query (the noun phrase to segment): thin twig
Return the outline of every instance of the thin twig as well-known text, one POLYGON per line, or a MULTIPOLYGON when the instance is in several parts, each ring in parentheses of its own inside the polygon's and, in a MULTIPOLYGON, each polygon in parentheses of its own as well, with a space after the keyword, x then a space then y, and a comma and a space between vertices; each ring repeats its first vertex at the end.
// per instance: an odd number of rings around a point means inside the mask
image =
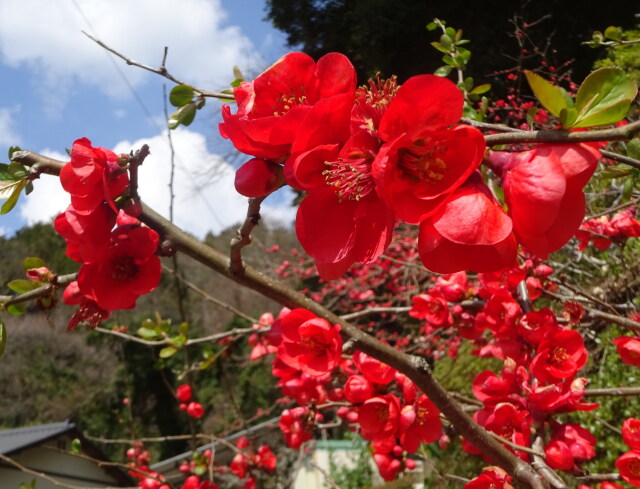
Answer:
POLYGON ((227 94, 219 92, 214 92, 199 88, 185 82, 175 77, 166 70, 165 64, 167 51, 165 47, 165 52, 162 64, 160 68, 155 68, 135 61, 129 58, 92 36, 86 32, 82 31, 88 38, 95 42, 100 46, 123 60, 129 65, 135 66, 162 76, 170 80, 179 85, 187 86, 191 88, 196 92, 203 96, 208 97, 228 100, 233 98, 233 94, 227 94))
POLYGON ((252 230, 257 226, 260 220, 260 209, 261 203, 265 200, 266 196, 261 197, 249 198, 249 202, 246 219, 242 225, 237 231, 236 237, 231 240, 230 251, 230 257, 229 270, 234 275, 243 275, 245 266, 242 259, 241 250, 252 242, 251 234, 252 230))
POLYGON ((600 150, 601 153, 605 158, 617 161, 626 164, 640 170, 640 160, 635 159, 630 157, 618 154, 617 153, 604 150, 600 150))

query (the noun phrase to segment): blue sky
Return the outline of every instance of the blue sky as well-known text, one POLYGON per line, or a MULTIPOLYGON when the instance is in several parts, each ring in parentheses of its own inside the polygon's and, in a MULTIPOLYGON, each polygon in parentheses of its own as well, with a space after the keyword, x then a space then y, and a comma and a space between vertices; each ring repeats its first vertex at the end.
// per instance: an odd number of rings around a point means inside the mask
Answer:
MULTIPOLYGON (((64 150, 77 138, 88 137, 94 144, 120 152, 128 152, 146 142, 150 145, 152 154, 142 167, 141 195, 144 200, 166 216, 168 208, 169 151, 163 117, 163 83, 169 91, 174 84, 159 76, 128 65, 110 55, 82 34, 83 30, 137 61, 153 66, 160 65, 164 47, 169 46, 167 68, 172 74, 203 88, 217 90, 227 87, 233 78, 232 69, 235 64, 251 79, 287 51, 284 35, 264 21, 264 0, 58 0, 51 2, 36 0, 1 0, 0 5, 0 161, 7 163, 7 149, 13 145, 67 160, 64 150)), ((243 218, 246 211, 245 200, 233 191, 233 169, 244 160, 233 153, 231 145, 217 134, 220 103, 208 100, 207 107, 190 127, 172 132, 177 159, 176 184, 176 222, 200 237, 210 230, 217 232, 243 218)), ((49 220, 70 201, 54 178, 43 178, 35 182, 35 191, 7 216, 0 216, 0 231, 6 234, 25 224, 49 220)), ((267 220, 291 222, 293 214, 285 194, 267 199, 263 212, 267 220)))

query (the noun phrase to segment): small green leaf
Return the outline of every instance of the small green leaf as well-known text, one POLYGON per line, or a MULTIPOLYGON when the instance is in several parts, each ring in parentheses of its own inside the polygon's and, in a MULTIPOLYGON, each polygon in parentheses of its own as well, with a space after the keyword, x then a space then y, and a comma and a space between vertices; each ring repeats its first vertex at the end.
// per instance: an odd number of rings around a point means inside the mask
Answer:
POLYGON ((472 89, 470 93, 473 94, 483 94, 487 92, 491 89, 491 85, 489 84, 481 84, 472 89))
POLYGON ((601 175, 605 178, 615 178, 624 177, 630 175, 634 170, 633 168, 626 166, 608 166, 602 171, 601 175))
POLYGON ((189 126, 193 121, 195 117, 196 111, 196 103, 189 103, 177 109, 174 113, 169 116, 168 123, 168 127, 173 130, 177 128, 181 124, 185 126, 189 126))
POLYGON ((194 474, 200 476, 202 476, 206 474, 207 470, 207 466, 203 464, 204 465, 196 465, 196 467, 194 469, 194 474))
POLYGON ((538 108, 534 106, 527 110, 526 116, 527 122, 527 124, 531 127, 535 126, 534 125, 535 119, 534 119, 537 112, 538 112, 538 108))
MULTIPOLYGON (((12 192, 0 209, 0 214, 4 215, 9 212, 14 208, 18 201, 21 191, 24 189, 28 182, 28 180, 24 179, 17 182, 17 183, 13 188, 12 192)), ((0 188, 0 195, 4 190, 0 188)), ((0 182, 0 185, 4 182, 0 182)))
POLYGON ((186 343, 187 339, 188 338, 184 335, 181 334, 170 338, 171 344, 173 346, 177 348, 181 348, 186 343))
POLYGON ((441 77, 445 77, 448 76, 452 69, 451 65, 450 67, 445 65, 440 67, 434 71, 434 74, 441 77))
POLYGON ((172 105, 176 107, 181 107, 191 102, 195 96, 195 91, 191 87, 184 85, 178 85, 173 87, 171 91, 169 96, 169 100, 172 105))
POLYGON ((36 483, 35 479, 28 483, 20 483, 18 487, 20 488, 18 489, 36 489, 36 483))
POLYGON ((446 34, 443 34, 440 38, 440 45, 444 48, 448 50, 450 50, 450 49, 452 45, 452 41, 450 37, 446 34))
POLYGON ((82 445, 80 439, 76 438, 74 438, 71 442, 71 452, 75 454, 77 454, 81 453, 82 449, 82 445))
POLYGON ((11 162, 8 167, 8 173, 12 176, 14 180, 18 180, 28 175, 28 169, 21 164, 16 162, 11 162))
POLYGON ((20 279, 15 280, 11 281, 6 285, 12 290, 20 294, 33 290, 39 287, 38 283, 28 280, 20 279))
POLYGON ((454 60, 450 55, 446 55, 442 57, 442 61, 447 65, 452 66, 454 65, 454 60))
POLYGON ((18 304, 13 304, 7 307, 7 309, 6 309, 8 313, 15 316, 19 316, 24 314, 26 309, 25 303, 16 303, 18 304))
POLYGON ((242 72, 239 68, 239 67, 234 65, 233 68, 233 74, 237 82, 238 81, 244 81, 244 76, 242 72))
POLYGON ((160 350, 159 354, 160 358, 164 359, 169 358, 175 354, 178 350, 178 349, 172 346, 168 346, 160 350))
POLYGON ((9 166, 8 164, 0 163, 0 181, 13 181, 15 180, 11 175, 8 170, 9 166))
POLYGON ((147 340, 151 340, 155 339, 159 337, 158 333, 153 329, 150 329, 146 327, 140 327, 137 331, 138 336, 142 337, 142 338, 147 340))
POLYGON ((631 140, 626 144, 627 156, 636 159, 640 159, 640 137, 636 137, 631 140))
POLYGON ((604 67, 593 72, 584 80, 577 93, 575 106, 578 115, 571 127, 578 128, 612 124, 618 122, 627 115, 630 105, 637 93, 637 87, 634 81, 621 69, 614 67, 604 67))
POLYGON ((551 113, 557 117, 559 117, 562 110, 568 107, 567 102, 560 88, 554 85, 542 77, 535 73, 527 70, 525 70, 525 75, 530 86, 536 97, 545 108, 551 113))
POLYGON ((17 146, 11 146, 8 151, 8 156, 9 160, 12 160, 13 154, 18 151, 21 151, 21 148, 17 146))
POLYGON ((429 31, 432 31, 436 29, 437 28, 437 24, 435 22, 431 22, 426 25, 426 29, 429 31))
POLYGON ((4 181, 0 181, 0 199, 8 199, 13 193, 16 187, 20 184, 21 180, 8 180, 4 181))
POLYGON ((622 39, 622 30, 620 27, 610 26, 605 29, 604 33, 604 37, 611 40, 618 41, 622 39))
POLYGON ((189 323, 187 322, 182 322, 179 327, 179 333, 182 335, 187 336, 188 334, 189 327, 189 323))
POLYGON ((7 340, 7 336, 6 329, 3 322, 2 322, 0 318, 0 357, 2 356, 5 350, 7 340))
POLYGON ((44 260, 38 257, 28 257, 23 260, 23 269, 26 271, 31 269, 38 268, 46 266, 46 264, 44 260))
POLYGON ((34 187, 32 181, 29 181, 25 187, 25 195, 28 195, 32 193, 34 189, 34 187))
POLYGON ((577 117, 577 112, 575 108, 571 107, 568 107, 561 110, 559 118, 561 123, 563 127, 569 127, 573 124, 577 117))
POLYGON ((432 42, 431 44, 434 48, 443 53, 448 54, 449 52, 449 50, 445 48, 438 42, 432 42))

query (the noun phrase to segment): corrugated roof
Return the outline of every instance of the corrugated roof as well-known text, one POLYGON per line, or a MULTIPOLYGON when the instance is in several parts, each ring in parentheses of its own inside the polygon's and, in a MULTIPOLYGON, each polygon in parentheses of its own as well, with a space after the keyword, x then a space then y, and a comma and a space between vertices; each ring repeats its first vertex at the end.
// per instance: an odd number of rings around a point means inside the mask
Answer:
POLYGON ((15 451, 62 434, 75 428, 74 424, 67 420, 63 422, 47 424, 35 426, 0 431, 0 454, 9 454, 15 451))

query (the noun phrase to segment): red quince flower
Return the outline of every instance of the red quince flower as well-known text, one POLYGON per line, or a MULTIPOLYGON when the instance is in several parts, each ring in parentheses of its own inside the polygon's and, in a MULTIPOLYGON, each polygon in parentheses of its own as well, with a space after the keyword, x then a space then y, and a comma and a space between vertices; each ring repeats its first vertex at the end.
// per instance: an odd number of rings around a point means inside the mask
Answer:
POLYGON ((94 301, 85 297, 80 290, 77 281, 72 281, 66 288, 63 294, 63 302, 68 305, 79 305, 79 309, 72 315, 68 324, 67 331, 68 332, 76 328, 81 323, 86 323, 88 329, 94 329, 100 325, 104 321, 109 319, 111 313, 103 309, 94 301))
POLYGON ((425 267, 434 272, 441 273, 450 273, 465 270, 480 272, 496 271, 514 264, 516 259, 517 244, 513 234, 511 220, 491 195, 490 191, 482 182, 478 175, 474 175, 463 185, 455 190, 437 210, 436 212, 421 222, 420 226, 418 246, 421 260, 425 267))
POLYGON ((627 452, 616 460, 615 464, 618 469, 623 480, 636 487, 640 487, 640 450, 632 450, 627 452))
POLYGON ((381 200, 375 190, 375 184, 371 172, 371 165, 379 145, 378 140, 365 131, 360 131, 348 140, 341 148, 336 144, 318 146, 297 156, 292 164, 294 177, 299 187, 309 193, 299 205, 296 221, 296 233, 301 244, 307 253, 315 259, 319 274, 324 279, 338 278, 355 262, 370 263, 376 260, 390 242, 395 221, 394 214, 381 200))
POLYGON ((62 213, 57 216, 54 221, 54 228, 65 240, 67 244, 66 251, 67 256, 77 262, 88 263, 95 261, 101 257, 108 245, 111 232, 116 220, 116 214, 106 203, 102 203, 90 211, 79 212, 71 205, 62 213))
POLYGON ((187 405, 186 410, 187 414, 192 417, 195 418, 201 418, 204 414, 204 409, 202 405, 200 403, 196 402, 192 402, 187 405))
POLYGON ((109 311, 133 308, 138 297, 155 289, 159 283, 161 272, 161 264, 156 252, 160 236, 153 230, 139 225, 123 225, 118 227, 111 233, 110 242, 100 259, 94 262, 83 265, 80 269, 78 279, 79 288, 86 297, 94 301, 102 308, 109 311))
POLYGON ((106 200, 111 208, 116 211, 113 198, 124 192, 129 182, 127 173, 118 163, 118 156, 113 152, 104 148, 91 146, 91 142, 86 138, 80 138, 73 143, 71 153, 71 161, 64 166, 60 173, 60 180, 64 189, 71 194, 73 208, 80 212, 93 210, 106 200))
POLYGON ((416 224, 435 211, 447 195, 464 183, 482 161, 485 148, 485 143, 481 132, 469 126, 448 127, 458 122, 462 114, 463 97, 458 88, 448 79, 432 75, 419 75, 409 79, 399 88, 380 121, 379 134, 384 143, 375 160, 372 168, 378 193, 399 218, 409 223, 416 224))
POLYGON ((613 340, 613 342, 616 346, 619 355, 624 363, 638 367, 640 367, 640 336, 638 337, 620 337, 613 340))
POLYGON ((356 351, 353 355, 353 361, 356 366, 368 380, 376 384, 385 385, 391 382, 394 378, 396 370, 374 358, 360 351, 356 351))
POLYGON ((230 471, 236 475, 239 479, 243 479, 247 473, 247 465, 246 456, 242 453, 236 453, 230 465, 230 471))
MULTIPOLYGON (((320 58, 316 64, 312 58, 303 53, 296 52, 285 55, 252 82, 244 82, 238 87, 234 88, 234 94, 238 107, 237 114, 231 114, 230 106, 223 106, 222 111, 224 122, 220 124, 219 129, 222 136, 231 140, 238 151, 261 158, 277 160, 287 156, 290 152, 293 141, 297 137, 306 118, 316 110, 320 110, 325 114, 331 115, 330 107, 340 105, 352 106, 355 97, 356 73, 350 62, 344 55, 337 53, 330 53, 320 58), (320 101, 320 109, 316 107, 320 101)), ((327 129, 315 126, 308 129, 306 133, 327 129)), ((348 118, 343 124, 348 132, 348 118)))
POLYGON ((442 327, 447 327, 453 323, 453 318, 450 311, 448 303, 444 296, 435 289, 428 294, 420 294, 412 297, 412 307, 408 314, 412 317, 425 320, 431 325, 437 328, 442 327))
POLYGON ((181 384, 176 390, 176 396, 179 401, 185 403, 189 401, 191 399, 192 395, 192 389, 190 385, 186 384, 181 384))
POLYGON ((640 419, 633 418, 629 418, 624 421, 622 428, 622 434, 624 442, 631 448, 640 450, 640 419))
POLYGON ((410 453, 415 453, 419 447, 421 443, 431 443, 439 439, 442 432, 442 424, 439 417, 440 411, 428 398, 426 395, 421 395, 414 404, 403 406, 400 419, 404 419, 405 424, 400 439, 402 447, 410 453))
POLYGON ((544 307, 539 310, 526 313, 521 316, 517 324, 517 331, 527 342, 534 346, 539 345, 549 334, 560 330, 555 314, 551 309, 544 307))
POLYGON ((504 469, 496 466, 492 466, 483 468, 483 473, 473 479, 464 486, 464 489, 513 489, 513 486, 510 484, 511 478, 504 469))
POLYGON ((539 346, 537 355, 533 359, 531 365, 531 370, 536 377, 542 382, 554 382, 571 377, 577 373, 586 363, 588 356, 582 337, 577 331, 571 330, 561 330, 553 333, 546 338, 539 346))
POLYGON ((273 452, 270 447, 266 445, 259 446, 258 452, 256 456, 256 462, 259 467, 267 471, 272 473, 276 471, 277 460, 276 456, 273 452))
POLYGON ((285 409, 280 416, 279 426, 285 437, 285 442, 290 448, 297 449, 306 441, 311 439, 313 424, 315 419, 307 407, 297 407, 292 409, 285 409))
POLYGON ((362 403, 374 396, 374 385, 366 377, 359 375, 352 375, 346 381, 344 389, 344 396, 347 401, 356 404, 362 403))
POLYGON ((266 196, 278 189, 284 184, 284 176, 282 166, 271 161, 257 158, 253 158, 245 163, 236 171, 234 184, 237 192, 246 197, 261 197, 266 196))
POLYGON ((585 212, 585 201, 583 189, 595 171, 600 152, 591 145, 544 144, 527 151, 514 153, 500 152, 492 152, 490 156, 492 167, 502 178, 505 198, 509 214, 513 220, 514 232, 519 242, 532 253, 544 259, 550 253, 559 249, 575 234, 583 220, 585 212))
POLYGON ((400 409, 398 399, 392 394, 387 394, 382 396, 371 398, 364 402, 358 409, 358 422, 361 427, 363 437, 368 440, 372 440, 378 438, 385 438, 395 433, 399 426, 400 418, 400 409))
POLYGON ((296 309, 279 320, 282 337, 282 342, 278 348, 278 357, 286 364, 311 376, 319 376, 331 371, 340 363, 342 348, 342 340, 339 326, 333 326, 327 321, 304 309, 296 309))

